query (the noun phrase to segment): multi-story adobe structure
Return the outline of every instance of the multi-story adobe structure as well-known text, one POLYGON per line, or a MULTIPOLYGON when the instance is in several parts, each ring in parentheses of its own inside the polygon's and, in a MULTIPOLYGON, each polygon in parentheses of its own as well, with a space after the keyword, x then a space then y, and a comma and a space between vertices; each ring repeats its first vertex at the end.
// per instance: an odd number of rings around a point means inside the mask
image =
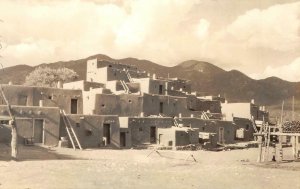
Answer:
MULTIPOLYGON (((75 149, 77 141, 82 148, 105 147, 128 148, 135 146, 153 144, 164 145, 168 144, 172 146, 181 145, 197 144, 202 141, 208 141, 212 144, 218 144, 233 143, 236 138, 236 132, 243 123, 237 124, 232 120, 226 120, 222 115, 222 98, 215 98, 201 97, 191 93, 191 85, 189 81, 176 78, 161 78, 151 75, 132 66, 94 59, 87 62, 87 73, 86 80, 62 84, 58 82, 58 87, 54 88, 12 85, 2 85, 2 89, 8 101, 11 105, 13 113, 16 119, 16 124, 20 143, 29 140, 51 146, 58 145, 62 139, 68 139, 75 149), (183 134, 184 131, 193 134, 183 134)), ((4 101, 0 99, 0 115, 1 123, 0 142, 10 142, 10 129, 6 124, 8 113, 4 101)), ((226 115, 229 111, 225 107, 226 115)))

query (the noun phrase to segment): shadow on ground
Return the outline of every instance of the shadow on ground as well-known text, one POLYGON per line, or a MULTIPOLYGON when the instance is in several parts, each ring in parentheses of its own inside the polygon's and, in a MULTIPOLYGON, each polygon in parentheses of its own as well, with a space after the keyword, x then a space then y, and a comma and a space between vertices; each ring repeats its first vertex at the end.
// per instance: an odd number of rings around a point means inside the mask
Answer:
MULTIPOLYGON (((45 160, 78 160, 80 159, 70 155, 62 154, 57 153, 56 151, 52 149, 47 147, 37 146, 29 146, 19 145, 18 148, 18 157, 17 161, 26 161, 45 160)), ((11 149, 9 144, 0 144, 0 161, 8 161, 12 160, 11 155, 11 149)))

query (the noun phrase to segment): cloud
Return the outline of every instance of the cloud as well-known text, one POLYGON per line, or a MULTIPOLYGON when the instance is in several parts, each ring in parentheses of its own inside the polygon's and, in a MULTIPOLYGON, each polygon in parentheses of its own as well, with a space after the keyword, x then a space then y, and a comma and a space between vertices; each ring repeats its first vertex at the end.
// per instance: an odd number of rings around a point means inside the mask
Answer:
POLYGON ((295 49, 300 47, 299 27, 300 27, 299 17, 300 15, 300 6, 299 2, 294 4, 276 5, 264 10, 255 9, 247 11, 244 15, 239 16, 235 21, 226 28, 226 33, 233 36, 237 41, 243 42, 250 48, 255 48, 259 47, 268 48, 279 51, 287 51, 295 49))
POLYGON ((294 61, 289 64, 277 67, 267 66, 267 68, 265 70, 263 75, 268 76, 273 76, 275 75, 281 78, 283 78, 290 81, 295 81, 295 82, 300 80, 300 71, 299 73, 300 67, 300 57, 299 57, 294 60, 294 61))
POLYGON ((249 10, 244 7, 240 9, 237 5, 244 6, 251 4, 252 8, 254 3, 243 3, 239 4, 235 0, 228 3, 205 0, 191 0, 187 1, 179 0, 144 0, 136 1, 132 0, 62 1, 17 1, 1 0, 0 5, 1 18, 4 22, 0 24, 0 33, 4 48, 0 51, 3 58, 3 63, 6 67, 18 64, 26 64, 35 65, 40 63, 82 58, 99 53, 106 54, 114 58, 134 57, 153 61, 166 66, 173 66, 184 60, 191 59, 205 60, 227 69, 238 69, 248 74, 255 74, 259 77, 263 77, 269 72, 263 72, 267 67, 276 68, 290 63, 292 59, 299 57, 300 47, 299 31, 300 25, 299 17, 300 3, 277 4, 262 9, 254 8, 249 10))

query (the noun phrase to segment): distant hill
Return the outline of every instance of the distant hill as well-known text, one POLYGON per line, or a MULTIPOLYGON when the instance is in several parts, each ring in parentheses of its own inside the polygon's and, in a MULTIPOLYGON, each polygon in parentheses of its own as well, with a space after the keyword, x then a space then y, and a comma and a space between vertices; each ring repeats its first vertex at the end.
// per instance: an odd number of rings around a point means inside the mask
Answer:
MULTIPOLYGON (((105 55, 99 54, 86 58, 77 60, 63 61, 53 63, 37 65, 40 66, 48 66, 53 68, 64 67, 72 69, 78 73, 80 77, 78 78, 81 80, 86 78, 86 62, 88 59, 97 58, 107 60, 116 61, 120 63, 137 66, 139 70, 144 70, 151 73, 155 73, 159 76, 164 77, 177 77, 186 79, 191 81, 193 90, 201 92, 206 95, 211 94, 216 95, 220 94, 228 99, 229 102, 235 102, 240 101, 249 103, 252 98, 258 103, 279 109, 283 100, 285 100, 286 107, 290 108, 292 96, 295 96, 295 99, 300 99, 300 82, 290 82, 274 77, 272 77, 260 80, 255 80, 236 70, 226 71, 210 63, 193 60, 185 61, 173 67, 168 67, 162 66, 147 60, 142 60, 134 58, 114 59, 105 55)), ((0 72, 0 83, 7 83, 10 81, 17 84, 23 84, 25 80, 26 75, 36 68, 37 66, 33 67, 25 65, 19 65, 15 66, 9 67, 0 72)), ((297 104, 296 111, 300 110, 297 104)))

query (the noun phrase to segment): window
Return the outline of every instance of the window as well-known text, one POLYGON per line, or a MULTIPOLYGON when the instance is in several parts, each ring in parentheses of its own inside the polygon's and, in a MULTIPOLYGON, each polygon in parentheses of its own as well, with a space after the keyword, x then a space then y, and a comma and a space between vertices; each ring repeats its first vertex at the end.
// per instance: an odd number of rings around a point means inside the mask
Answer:
POLYGON ((163 94, 163 85, 159 85, 159 94, 163 94))
POLYGON ((76 123, 76 127, 79 128, 80 127, 80 123, 76 123))
POLYGON ((159 113, 163 113, 163 102, 160 102, 159 107, 159 113))
POLYGON ((100 105, 103 107, 105 107, 105 104, 100 105))
POLYGON ((9 120, 2 120, 1 119, 0 124, 4 124, 8 125, 9 124, 9 120))
POLYGON ((202 127, 202 131, 206 130, 205 129, 205 127, 202 127))
POLYGON ((27 96, 25 95, 19 95, 18 98, 18 105, 25 106, 27 106, 27 96))
POLYGON ((77 114, 78 100, 79 99, 71 99, 71 114, 77 114))
POLYGON ((248 131, 250 127, 249 124, 246 124, 246 130, 248 131))
POLYGON ((132 103, 132 100, 128 100, 129 103, 132 103))
POLYGON ((92 135, 92 131, 90 130, 85 130, 85 135, 87 136, 91 136, 92 135))
POLYGON ((139 132, 142 132, 143 130, 144 129, 140 127, 139 130, 139 132))

